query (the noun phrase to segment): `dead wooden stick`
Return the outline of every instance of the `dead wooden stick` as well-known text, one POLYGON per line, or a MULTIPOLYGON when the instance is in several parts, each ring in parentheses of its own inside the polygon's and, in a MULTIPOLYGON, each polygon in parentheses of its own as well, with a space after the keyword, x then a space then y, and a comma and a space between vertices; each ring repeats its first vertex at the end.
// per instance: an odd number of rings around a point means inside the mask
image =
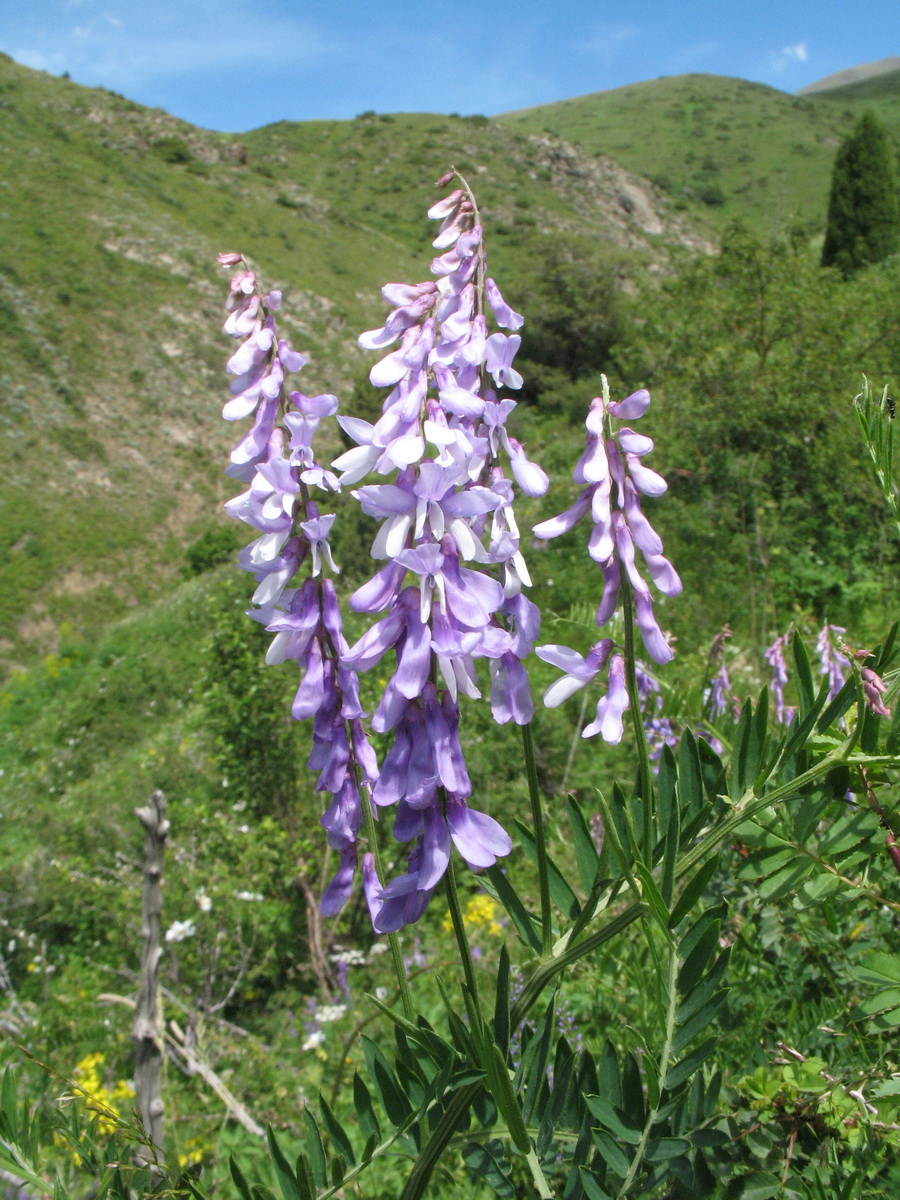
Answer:
MULTIPOLYGON (((169 1020, 169 1030, 164 1031, 165 1045, 169 1048, 170 1056, 177 1065, 188 1074, 197 1074, 215 1091, 231 1114, 247 1131, 260 1138, 264 1137, 265 1133, 246 1108, 233 1094, 221 1078, 199 1055, 197 1051, 186 1045, 184 1033, 175 1020, 169 1020)), ((120 1004, 132 1009, 136 1009, 136 1002, 129 997, 111 993, 101 993, 96 997, 99 1002, 120 1004)), ((242 1034, 246 1035, 246 1031, 240 1030, 242 1034)))
POLYGON ((170 824, 165 815, 166 801, 164 794, 158 790, 151 795, 149 804, 134 810, 145 830, 144 855, 144 882, 142 900, 142 946, 138 993, 133 1031, 135 1046, 135 1082, 136 1098, 146 1134, 158 1152, 162 1154, 164 1105, 161 1090, 161 1069, 163 1057, 162 1019, 159 986, 159 966, 162 953, 161 938, 162 893, 161 888, 164 847, 170 824))

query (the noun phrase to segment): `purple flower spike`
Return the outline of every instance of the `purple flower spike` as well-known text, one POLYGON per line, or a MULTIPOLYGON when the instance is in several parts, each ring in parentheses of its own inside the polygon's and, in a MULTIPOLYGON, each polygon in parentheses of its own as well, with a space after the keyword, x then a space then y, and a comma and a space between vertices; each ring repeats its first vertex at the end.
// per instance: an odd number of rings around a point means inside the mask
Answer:
MULTIPOLYGON (((586 485, 574 505, 558 516, 534 526, 534 535, 547 540, 567 532, 590 511, 593 527, 588 543, 589 554, 603 571, 603 591, 596 615, 597 626, 604 627, 615 614, 624 580, 632 595, 636 621, 649 656, 660 665, 671 660, 673 652, 655 619, 650 589, 639 567, 638 551, 655 587, 665 595, 673 596, 681 592, 681 580, 670 562, 663 556, 663 543, 641 510, 640 495, 659 496, 667 489, 665 480, 641 461, 653 448, 652 440, 626 426, 614 431, 611 419, 636 420, 645 414, 651 399, 643 389, 618 402, 610 402, 607 382, 603 376, 603 396, 593 399, 587 416, 585 449, 573 472, 576 483, 586 485)), ((611 652, 609 648, 594 670, 590 654, 587 661, 565 647, 539 647, 536 654, 567 672, 545 692, 544 704, 553 707, 593 680, 611 652)), ((622 736, 621 716, 628 704, 622 655, 614 655, 610 668, 609 692, 598 704, 596 720, 587 727, 584 737, 600 732, 606 741, 616 743, 622 736)))
POLYGON ((311 444, 320 421, 336 412, 333 396, 284 395, 284 376, 305 362, 276 336, 274 295, 260 297, 253 274, 244 270, 233 280, 228 331, 242 340, 228 367, 234 377, 225 416, 234 419, 255 413, 254 426, 234 455, 233 469, 249 487, 230 509, 261 534, 241 559, 257 579, 257 617, 275 634, 271 659, 293 658, 302 673, 292 712, 313 720, 313 745, 308 765, 319 773, 316 789, 330 795, 321 819, 330 843, 343 859, 322 900, 322 913, 336 914, 351 892, 365 803, 394 808, 393 836, 410 844, 405 873, 384 884, 377 879, 371 853, 362 855, 362 882, 375 931, 392 931, 419 919, 448 866, 452 845, 474 869, 489 866, 511 849, 511 839, 494 820, 465 806, 472 787, 459 739, 459 694, 479 699, 478 659, 488 659, 493 710, 499 721, 528 722, 534 710, 523 660, 537 637, 540 613, 521 593, 531 583, 513 510, 515 488, 533 496, 545 493, 549 480, 505 427, 516 403, 485 386, 489 375, 497 387, 519 388, 523 380, 512 364, 522 339, 490 329, 517 330, 523 322, 487 275, 483 232, 467 185, 430 209, 442 225, 435 240, 434 282, 384 285, 383 296, 391 307, 382 325, 360 335, 360 345, 379 354, 369 380, 389 390, 376 423, 342 415, 338 422, 355 445, 331 463, 340 478, 316 464, 311 444), (322 573, 336 571, 328 544, 333 518, 306 497, 308 488, 332 491, 355 484, 363 511, 381 523, 371 548, 379 569, 349 600, 355 612, 383 614, 351 649, 344 639, 334 589, 322 573), (371 720, 373 731, 393 736, 380 770, 364 734, 357 672, 377 667, 388 679, 371 720), (308 578, 292 582, 304 565, 308 578), (363 485, 371 471, 381 478, 363 485))
POLYGON ((846 628, 824 623, 817 639, 816 649, 820 657, 820 672, 823 676, 827 676, 829 681, 829 699, 833 699, 840 690, 846 679, 846 670, 849 666, 849 660, 847 656, 833 645, 833 636, 846 633, 846 628))
POLYGON ((789 642, 789 634, 785 634, 776 638, 772 645, 765 652, 764 657, 772 670, 772 689, 776 704, 776 718, 780 723, 789 724, 793 716, 794 711, 793 707, 785 703, 784 692, 789 679, 787 666, 784 655, 784 651, 789 642))

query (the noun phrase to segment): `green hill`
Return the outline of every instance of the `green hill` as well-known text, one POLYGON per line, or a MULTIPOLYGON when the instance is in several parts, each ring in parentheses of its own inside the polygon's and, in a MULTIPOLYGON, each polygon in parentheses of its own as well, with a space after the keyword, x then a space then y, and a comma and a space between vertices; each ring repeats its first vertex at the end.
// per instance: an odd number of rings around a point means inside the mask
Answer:
POLYGON ((896 138, 900 133, 900 75, 894 74, 807 97, 792 96, 762 85, 731 78, 696 74, 660 79, 506 114, 496 119, 511 129, 533 132, 545 131, 570 141, 592 155, 609 155, 633 171, 650 178, 676 202, 695 212, 705 212, 720 228, 737 217, 767 236, 797 221, 816 234, 823 229, 834 152, 863 107, 871 106, 896 138))
POLYGON ((431 253, 425 211, 433 195, 432 181, 452 162, 471 174, 492 236, 492 266, 516 299, 516 284, 536 258, 531 239, 557 231, 604 248, 611 262, 660 262, 673 244, 694 248, 707 243, 654 187, 572 149, 480 118, 366 115, 350 122, 279 123, 240 137, 207 132, 118 96, 24 68, 0 55, 0 224, 5 252, 0 277, 0 421, 0 659, 13 664, 56 648, 61 629, 94 630, 176 579, 185 546, 215 522, 229 490, 220 469, 234 432, 216 418, 225 392, 226 339, 219 332, 228 280, 214 265, 218 251, 237 248, 251 254, 268 281, 286 290, 282 318, 287 335, 310 356, 303 387, 346 392, 365 360, 354 339, 384 311, 379 288, 388 278, 421 278, 431 253))

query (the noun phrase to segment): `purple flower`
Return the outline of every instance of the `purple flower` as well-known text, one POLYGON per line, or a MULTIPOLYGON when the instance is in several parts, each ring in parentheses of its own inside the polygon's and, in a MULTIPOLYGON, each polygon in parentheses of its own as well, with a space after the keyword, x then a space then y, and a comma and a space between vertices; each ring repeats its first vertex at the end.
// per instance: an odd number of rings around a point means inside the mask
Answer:
POLYGON ((866 705, 872 712, 883 717, 890 717, 891 713, 884 703, 882 697, 886 695, 888 690, 887 686, 881 677, 872 668, 862 668, 861 674, 866 705))
MULTIPOLYGON (((486 275, 483 231, 467 188, 460 188, 429 211, 441 223, 432 268, 438 283, 385 285, 383 296, 394 307, 382 326, 361 335, 360 345, 378 351, 394 346, 370 371, 371 382, 391 389, 376 424, 341 417, 341 426, 357 445, 334 461, 343 485, 360 483, 371 470, 392 479, 360 486, 353 494, 366 514, 380 521, 371 555, 385 564, 350 599, 356 612, 386 613, 339 660, 348 671, 369 670, 391 653, 396 661, 372 720, 373 729, 393 736, 371 795, 375 805, 395 808, 394 837, 411 844, 405 873, 381 887, 364 858, 364 885, 375 929, 386 932, 418 919, 447 867, 452 845, 476 870, 491 865, 511 848, 510 838, 491 817, 467 807, 472 788, 459 739, 459 695, 480 698, 476 662, 489 660, 492 708, 498 720, 526 722, 534 711, 523 661, 537 634, 540 614, 521 594, 530 583, 513 511, 514 485, 531 495, 543 494, 548 478, 504 427, 516 404, 484 387, 484 375, 492 375, 496 386, 520 387, 522 381, 512 364, 522 339, 488 330, 490 313, 502 328, 515 329, 523 323, 486 275)), ((337 827, 344 811, 339 805, 328 820, 337 827)))
POLYGON ((776 638, 772 645, 765 651, 764 658, 770 667, 772 675, 772 689, 776 703, 776 718, 780 723, 789 724, 793 717, 795 709, 785 703, 784 692, 789 678, 784 653, 789 641, 789 634, 785 634, 776 638))
POLYGON ((614 654, 610 660, 608 693, 599 700, 594 721, 584 728, 582 738, 592 737, 599 732, 607 744, 618 744, 623 735, 622 716, 628 707, 629 701, 625 678, 625 662, 621 654, 614 654))
POLYGON ((557 707, 577 691, 588 685, 605 666, 613 647, 613 641, 607 637, 592 647, 586 658, 574 650, 562 645, 550 644, 537 647, 535 652, 540 659, 564 671, 564 675, 548 687, 542 700, 547 708, 557 707))
POLYGON ((648 654, 659 665, 669 661, 674 656, 654 617, 651 592, 636 563, 635 549, 640 551, 653 584, 665 595, 673 596, 681 593, 681 580, 669 561, 662 555, 662 541, 641 510, 640 495, 659 496, 667 487, 662 477, 645 466, 641 459, 653 449, 653 440, 625 426, 612 432, 610 417, 636 419, 645 413, 651 398, 642 390, 617 403, 609 401, 606 380, 603 376, 604 395, 593 400, 586 421, 587 436, 584 451, 573 472, 576 483, 586 485, 573 505, 560 515, 535 525, 533 532, 540 539, 552 539, 570 530, 590 511, 593 524, 588 546, 589 554, 603 570, 604 586, 596 620, 601 629, 616 611, 622 579, 622 566, 634 596, 637 622, 648 654))
POLYGON ((846 628, 824 623, 817 639, 816 650, 820 658, 820 674, 828 677, 829 685, 828 699, 834 699, 846 680, 846 669, 849 665, 849 658, 834 646, 833 637, 846 633, 846 628))

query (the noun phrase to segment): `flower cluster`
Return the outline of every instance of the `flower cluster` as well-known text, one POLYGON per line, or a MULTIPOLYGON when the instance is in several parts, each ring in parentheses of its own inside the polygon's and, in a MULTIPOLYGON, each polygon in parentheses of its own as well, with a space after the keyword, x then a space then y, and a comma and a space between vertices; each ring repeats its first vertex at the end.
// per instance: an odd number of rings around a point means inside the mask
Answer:
MULTIPOLYGON (((111 1135, 121 1121, 121 1111, 131 1105, 135 1098, 134 1088, 125 1079, 119 1079, 110 1088, 100 1075, 106 1059, 102 1052, 93 1052, 85 1056, 76 1066, 73 1073, 73 1092, 86 1109, 97 1121, 100 1132, 106 1136, 111 1135)), ((75 1157, 80 1163, 80 1155, 75 1157)))
POLYGON ((795 711, 794 707, 785 703, 785 690, 789 677, 784 653, 789 643, 790 634, 786 633, 777 637, 764 653, 764 659, 769 665, 772 676, 772 690, 775 698, 776 712, 776 719, 783 724, 790 724, 795 711))
MULTIPOLYGON (((603 376, 603 395, 593 400, 586 421, 586 447, 574 470, 574 479, 584 487, 574 505, 561 514, 534 527, 535 537, 550 540, 572 529, 589 511, 593 522, 588 551, 602 569, 604 586, 595 621, 602 629, 615 614, 624 578, 633 596, 635 616, 648 655, 657 665, 669 662, 674 655, 654 616, 651 589, 639 570, 635 551, 639 549, 651 579, 660 592, 673 597, 681 591, 681 580, 664 554, 661 540, 640 508, 640 496, 659 496, 667 489, 665 480, 641 461, 653 448, 653 440, 625 426, 613 430, 611 418, 634 421, 645 414, 651 399, 642 389, 618 402, 610 402, 607 382, 603 376)), ((552 644, 536 648, 538 656, 566 673, 545 692, 544 704, 552 708, 593 680, 608 665, 608 692, 598 703, 595 720, 583 729, 583 738, 599 734, 610 744, 618 743, 623 735, 622 716, 628 705, 624 658, 610 638, 604 638, 593 647, 586 658, 565 646, 552 644)))
POLYGON ((826 622, 819 633, 816 644, 816 650, 820 659, 820 674, 828 678, 829 686, 828 699, 834 699, 846 680, 846 669, 849 665, 848 657, 835 645, 835 634, 838 638, 847 631, 844 627, 831 625, 826 622))
POLYGON ((377 422, 338 418, 356 446, 333 462, 344 486, 361 482, 369 472, 394 476, 392 482, 366 484, 353 493, 366 513, 381 522, 371 554, 385 565, 349 599, 355 612, 386 613, 340 658, 343 668, 368 671, 392 650, 397 663, 371 721, 375 731, 394 735, 371 795, 376 806, 394 808, 394 837, 411 845, 405 873, 381 888, 370 855, 363 862, 364 885, 375 929, 386 933, 418 919, 447 868, 452 843, 472 869, 488 867, 512 848, 509 836, 490 816, 467 807, 472 788, 459 740, 459 696, 480 697, 475 664, 480 658, 490 663, 492 712, 499 722, 526 723, 534 713, 524 664, 539 629, 539 612, 521 590, 531 584, 512 507, 515 483, 528 495, 543 494, 549 480, 505 428, 516 401, 498 397, 495 387, 519 388, 522 380, 511 364, 521 341, 517 335, 488 331, 488 310, 500 329, 515 330, 523 324, 486 273, 483 232, 473 197, 465 184, 432 207, 429 216, 440 221, 432 270, 437 279, 411 285, 391 283, 382 292, 393 308, 382 326, 359 337, 362 348, 387 352, 370 370, 372 385, 390 389, 377 422))
POLYGON ((260 536, 240 553, 240 566, 254 575, 257 585, 250 615, 274 635, 266 662, 297 661, 302 676, 291 709, 295 719, 313 719, 313 747, 308 765, 319 772, 317 789, 333 797, 321 820, 331 846, 341 854, 340 866, 322 898, 321 909, 327 916, 338 912, 349 894, 356 864, 356 841, 362 821, 361 777, 370 786, 378 775, 376 759, 362 728, 357 675, 339 661, 346 647, 334 585, 322 568, 337 572, 328 541, 335 515, 321 513, 310 489, 328 493, 341 488, 336 475, 316 462, 311 442, 321 420, 337 412, 337 399, 328 393, 312 397, 286 388, 285 374, 300 371, 307 360, 278 337, 274 315, 281 303, 280 292, 261 293, 254 271, 247 269, 240 254, 224 254, 218 259, 222 266, 243 268, 232 278, 225 332, 242 342, 228 362, 232 396, 222 412, 227 421, 253 416, 253 425, 234 448, 227 473, 249 484, 248 489, 225 505, 228 514, 254 528, 260 536), (305 564, 309 572, 298 587, 296 577, 305 564))

